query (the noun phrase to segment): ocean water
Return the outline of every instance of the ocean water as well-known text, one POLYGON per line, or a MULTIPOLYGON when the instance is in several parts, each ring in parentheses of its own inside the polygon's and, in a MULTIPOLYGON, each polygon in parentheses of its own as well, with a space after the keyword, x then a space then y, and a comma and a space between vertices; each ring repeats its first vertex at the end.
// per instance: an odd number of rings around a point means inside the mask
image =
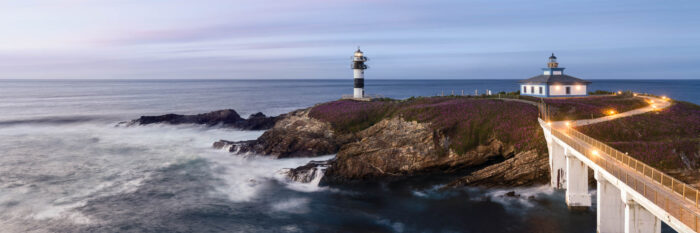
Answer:
MULTIPOLYGON (((289 182, 279 173, 280 169, 297 167, 310 161, 332 157, 275 160, 262 156, 236 156, 210 147, 218 139, 245 140, 257 138, 262 132, 184 125, 177 126, 157 125, 124 128, 114 126, 119 122, 145 115, 172 113, 192 114, 227 108, 235 109, 244 116, 257 112, 274 115, 335 99, 352 92, 352 80, 133 80, 123 81, 29 80, 0 80, 0 232, 410 232, 595 232, 595 210, 573 213, 567 210, 562 192, 554 192, 546 186, 514 189, 489 189, 469 188, 446 191, 437 190, 451 177, 418 177, 406 180, 328 187, 289 182), (503 197, 505 192, 514 190, 524 198, 503 197)), ((367 93, 397 98, 480 91, 514 91, 518 88, 515 80, 368 80, 366 84, 367 93)), ((671 98, 700 103, 700 80, 630 81, 594 81, 590 89, 629 90, 665 95, 671 98)))

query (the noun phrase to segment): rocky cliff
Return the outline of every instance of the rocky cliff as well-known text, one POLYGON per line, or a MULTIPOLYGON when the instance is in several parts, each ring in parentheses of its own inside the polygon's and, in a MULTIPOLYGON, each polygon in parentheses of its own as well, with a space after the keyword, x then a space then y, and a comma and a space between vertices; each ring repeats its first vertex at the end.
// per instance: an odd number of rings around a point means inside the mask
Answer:
POLYGON ((342 145, 354 139, 354 136, 350 134, 344 135, 336 135, 328 123, 308 117, 308 109, 292 112, 282 117, 275 124, 272 128, 264 133, 258 139, 249 141, 234 142, 222 140, 214 143, 214 148, 224 149, 237 154, 243 154, 248 153, 268 155, 274 156, 279 158, 296 157, 308 157, 332 154, 336 153, 342 145))
POLYGON ((450 138, 436 130, 432 129, 427 123, 409 122, 397 117, 384 120, 367 129, 362 131, 357 135, 361 140, 350 143, 342 147, 326 172, 322 182, 327 183, 335 183, 369 179, 377 177, 406 176, 435 173, 452 173, 464 169, 476 168, 483 165, 501 161, 514 156, 513 147, 504 144, 493 137, 486 145, 480 146, 462 155, 457 154, 449 148, 450 138))
POLYGON ((541 155, 534 151, 521 152, 502 162, 491 165, 476 171, 449 184, 447 187, 472 186, 484 186, 488 187, 501 186, 526 186, 545 183, 549 178, 549 174, 548 159, 546 155, 541 155))
MULTIPOLYGON (((421 122, 413 120, 407 120, 400 114, 387 116, 377 121, 370 114, 364 105, 350 105, 339 110, 357 111, 352 120, 359 123, 348 124, 341 119, 337 122, 321 120, 309 115, 313 108, 298 110, 279 117, 272 128, 255 140, 234 142, 222 140, 214 143, 214 147, 227 150, 236 154, 253 154, 274 156, 278 158, 299 157, 309 157, 332 154, 337 154, 336 158, 322 163, 317 161, 288 171, 290 179, 305 182, 316 179, 320 171, 326 170, 320 184, 334 184, 372 180, 380 178, 395 178, 439 174, 462 174, 466 171, 472 171, 469 175, 456 179, 448 187, 455 187, 468 185, 489 186, 521 186, 546 183, 548 178, 547 152, 541 151, 532 146, 522 146, 528 139, 519 139, 520 148, 531 148, 516 150, 516 144, 503 142, 494 129, 493 119, 481 117, 484 123, 470 123, 470 125, 450 128, 445 128, 446 122, 440 122, 437 128, 434 122, 421 122), (362 118, 374 122, 357 131, 339 130, 333 127, 363 124, 362 118), (468 147, 454 145, 463 141, 478 142, 475 146, 468 147), (455 152, 455 148, 460 148, 462 152, 455 152), (470 133, 480 134, 475 136, 470 133)), ((537 135, 534 137, 544 137, 536 130, 536 111, 532 116, 532 127, 527 119, 519 123, 533 128, 526 131, 520 130, 518 135, 537 135)), ((461 113, 450 113, 446 110, 448 116, 435 119, 446 119, 452 116, 462 116, 461 113)), ((383 102, 368 107, 382 107, 393 102, 383 102)), ((334 116, 334 109, 326 109, 325 114, 334 116)), ((469 104, 469 100, 461 100, 454 105, 469 104)), ((394 106, 398 105, 411 107, 410 103, 398 102, 394 106)), ((513 104, 493 101, 484 104, 513 104)), ((413 113, 422 114, 430 111, 422 110, 413 113)), ((463 121, 454 121, 457 125, 470 120, 463 121)), ((431 106, 444 106, 441 102, 431 106)), ((505 125, 512 128, 513 124, 505 125)))

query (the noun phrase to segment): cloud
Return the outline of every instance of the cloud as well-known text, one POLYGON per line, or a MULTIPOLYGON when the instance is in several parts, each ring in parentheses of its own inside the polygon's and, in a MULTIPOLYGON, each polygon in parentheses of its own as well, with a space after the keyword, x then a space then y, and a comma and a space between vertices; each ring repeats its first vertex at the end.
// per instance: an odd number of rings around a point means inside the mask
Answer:
POLYGON ((700 27, 695 11, 700 10, 700 4, 689 2, 684 6, 647 2, 630 5, 626 2, 586 1, 527 2, 516 0, 495 3, 491 1, 390 1, 349 0, 327 1, 240 1, 206 0, 202 2, 180 1, 145 2, 134 0, 103 1, 99 2, 66 0, 58 3, 33 5, 14 3, 0 3, 0 8, 14 10, 6 14, 9 20, 0 23, 7 31, 0 41, 0 77, 64 77, 68 76, 118 78, 189 78, 205 76, 215 78, 345 78, 348 58, 355 46, 362 46, 370 57, 371 75, 388 78, 462 77, 466 78, 497 77, 519 78, 537 70, 548 53, 557 52, 572 70, 597 76, 654 77, 658 74, 671 73, 678 77, 697 77, 699 67, 677 65, 700 63, 700 33, 687 29, 700 27))

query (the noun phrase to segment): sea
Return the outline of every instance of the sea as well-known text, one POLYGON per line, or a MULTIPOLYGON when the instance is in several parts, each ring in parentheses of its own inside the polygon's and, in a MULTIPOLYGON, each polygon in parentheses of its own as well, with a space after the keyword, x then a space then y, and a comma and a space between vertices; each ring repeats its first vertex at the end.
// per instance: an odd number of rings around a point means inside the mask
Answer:
MULTIPOLYGON (((146 115, 202 113, 222 109, 234 109, 244 117, 257 112, 275 115, 337 99, 352 92, 353 80, 0 80, 0 232, 497 232, 596 232, 595 204, 589 211, 572 212, 567 209, 562 191, 555 191, 546 186, 488 189, 475 187, 447 190, 440 189, 454 176, 430 176, 327 187, 319 187, 316 181, 305 184, 288 181, 281 171, 303 165, 312 160, 331 159, 334 155, 311 158, 276 159, 258 155, 240 156, 212 148, 212 143, 221 139, 234 141, 255 139, 264 132, 191 125, 155 125, 119 128, 118 123, 146 115), (516 198, 505 194, 514 190, 516 198)), ((517 80, 367 80, 365 93, 397 99, 419 96, 507 92, 518 90, 517 80)), ((589 90, 629 90, 667 96, 671 98, 700 104, 700 80, 593 80, 589 90)), ((665 225, 663 232, 674 232, 665 225)))

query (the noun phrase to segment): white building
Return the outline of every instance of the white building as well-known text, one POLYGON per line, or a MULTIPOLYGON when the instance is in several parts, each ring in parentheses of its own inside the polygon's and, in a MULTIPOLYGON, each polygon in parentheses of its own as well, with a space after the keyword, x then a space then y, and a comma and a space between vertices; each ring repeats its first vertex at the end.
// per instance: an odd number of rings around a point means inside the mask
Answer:
POLYGON ((543 74, 527 79, 520 81, 520 91, 521 95, 540 97, 563 97, 586 96, 588 87, 591 82, 567 75, 563 73, 565 68, 559 66, 553 53, 549 58, 548 67, 543 69, 543 74))

